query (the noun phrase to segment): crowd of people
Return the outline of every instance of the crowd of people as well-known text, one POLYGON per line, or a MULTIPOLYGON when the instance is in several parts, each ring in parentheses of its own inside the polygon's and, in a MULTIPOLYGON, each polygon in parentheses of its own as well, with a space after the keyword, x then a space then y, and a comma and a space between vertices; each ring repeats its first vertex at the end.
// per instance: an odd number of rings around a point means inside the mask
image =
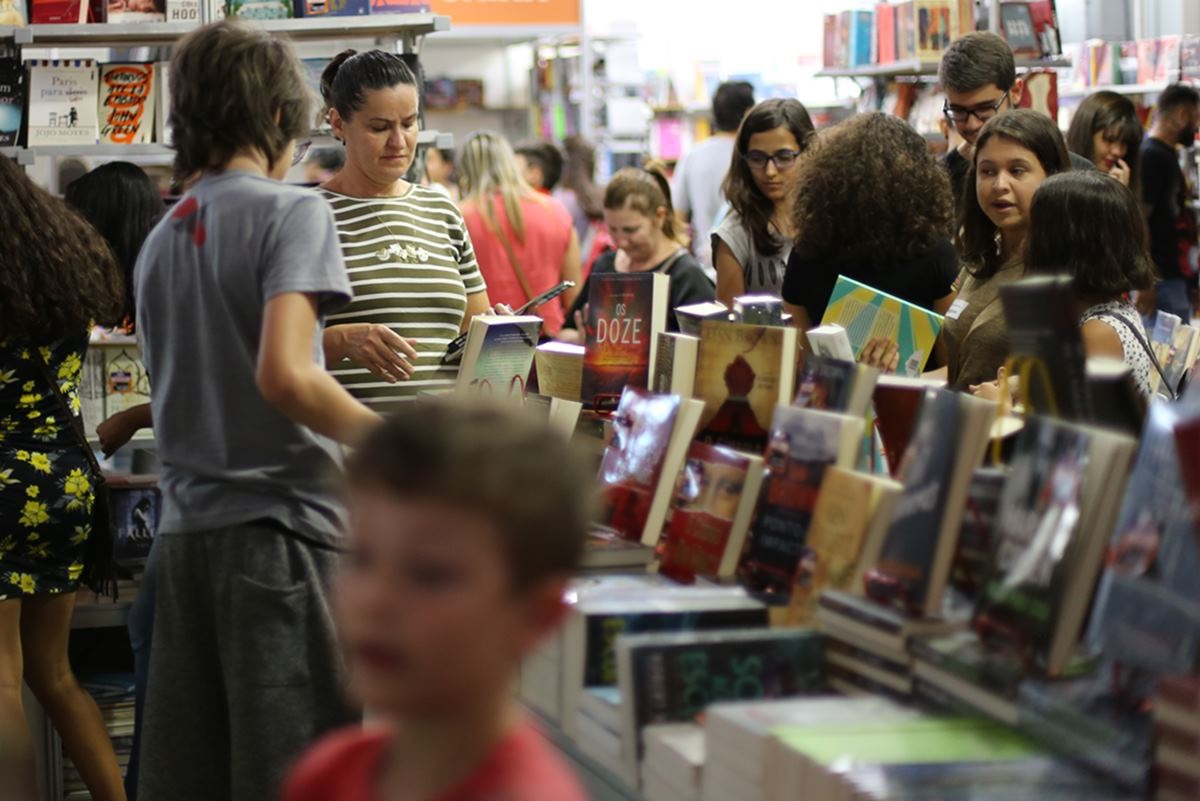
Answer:
POLYGON ((590 274, 656 272, 669 276, 671 307, 752 293, 779 296, 801 330, 820 322, 838 275, 849 276, 946 316, 931 371, 958 391, 994 395, 1009 351, 999 287, 1045 271, 1073 276, 1086 352, 1123 358, 1145 394, 1154 364, 1144 325, 1157 308, 1191 321, 1197 246, 1195 219, 1176 147, 1193 145, 1200 120, 1200 93, 1179 83, 1160 92, 1148 136, 1128 98, 1102 91, 1082 102, 1066 137, 1047 116, 1019 108, 1023 89, 1008 43, 991 33, 970 34, 948 47, 939 76, 956 145, 940 160, 903 120, 867 112, 819 132, 798 99, 754 100, 748 83, 723 84, 714 97, 715 135, 690 151, 670 180, 661 164, 621 170, 597 187, 594 152, 584 140, 511 144, 492 132, 475 133, 454 153, 428 149, 422 181, 414 181, 421 85, 400 57, 379 50, 340 53, 321 76, 323 110, 314 112, 299 61, 282 40, 230 23, 213 23, 184 38, 172 59, 170 121, 183 196, 168 210, 136 166, 108 164, 75 181, 61 200, 38 188, 15 163, 0 158, 0 480, 0 769, 21 801, 36 797, 30 736, 22 712, 22 682, 40 699, 95 801, 207 799, 387 799, 507 797, 524 801, 581 799, 579 786, 513 705, 509 687, 520 658, 563 619, 563 593, 587 528, 586 481, 565 444, 536 425, 483 407, 411 404, 420 394, 453 387, 458 367, 442 357, 476 315, 510 310, 565 279, 576 286, 539 310, 548 336, 582 342, 590 274), (139 688, 137 739, 124 783, 98 709, 70 671, 67 640, 101 477, 73 428, 90 328, 99 323, 136 333, 151 382, 151 403, 91 424, 108 454, 152 426, 161 462, 162 523, 129 621, 139 688), (314 189, 284 183, 319 112, 341 145, 311 161, 314 189), (364 729, 363 706, 379 719, 364 729))

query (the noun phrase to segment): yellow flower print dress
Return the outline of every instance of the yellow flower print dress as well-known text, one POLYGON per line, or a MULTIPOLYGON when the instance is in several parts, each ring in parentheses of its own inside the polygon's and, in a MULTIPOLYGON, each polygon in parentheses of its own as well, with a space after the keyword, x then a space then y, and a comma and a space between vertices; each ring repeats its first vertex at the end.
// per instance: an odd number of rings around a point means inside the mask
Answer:
MULTIPOLYGON (((90 515, 93 502, 94 476, 57 401, 31 356, 30 346, 0 342, 0 600, 34 594, 71 592, 77 589, 85 543, 90 533, 90 515)), ((89 337, 86 333, 39 348, 74 412, 79 413, 78 387, 89 337)))

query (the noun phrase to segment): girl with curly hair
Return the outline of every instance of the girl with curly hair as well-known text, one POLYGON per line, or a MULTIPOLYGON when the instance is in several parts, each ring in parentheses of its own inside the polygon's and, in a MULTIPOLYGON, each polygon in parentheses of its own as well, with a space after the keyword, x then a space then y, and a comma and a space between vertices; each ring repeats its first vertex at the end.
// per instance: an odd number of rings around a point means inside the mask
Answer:
POLYGON ((959 278, 957 298, 943 326, 941 338, 947 349, 947 377, 950 387, 961 390, 982 389, 994 382, 1009 353, 1005 320, 999 298, 999 287, 1025 275, 1024 252, 1034 194, 1049 176, 1071 169, 1071 162, 1061 133, 1053 120, 1033 110, 1021 109, 1003 113, 988 121, 980 132, 966 184, 976 191, 964 193, 957 248, 966 265, 959 278))
POLYGON ((950 240, 953 230, 953 203, 948 176, 929 152, 925 139, 901 120, 879 112, 856 116, 822 133, 800 159, 793 176, 795 242, 787 266, 781 295, 796 324, 804 331, 821 321, 839 274, 944 315, 953 300, 952 284, 958 272, 958 260, 950 240))
POLYGON ((96 703, 78 684, 68 660, 68 636, 89 533, 96 477, 56 395, 57 388, 77 416, 79 407, 78 390, 92 322, 119 322, 125 294, 115 255, 98 233, 63 201, 40 189, 11 159, 0 158, 0 286, 0 298, 0 771, 17 798, 36 798, 32 742, 22 710, 22 683, 28 684, 62 736, 64 747, 96 801, 118 801, 126 798, 113 749, 96 703))
POLYGON ((746 293, 780 295, 784 272, 791 250, 793 197, 790 191, 790 176, 798 158, 813 136, 814 126, 805 107, 795 99, 771 99, 757 104, 744 118, 738 131, 730 167, 723 189, 732 209, 712 235, 712 248, 717 276, 717 297, 731 308, 735 297, 746 293))

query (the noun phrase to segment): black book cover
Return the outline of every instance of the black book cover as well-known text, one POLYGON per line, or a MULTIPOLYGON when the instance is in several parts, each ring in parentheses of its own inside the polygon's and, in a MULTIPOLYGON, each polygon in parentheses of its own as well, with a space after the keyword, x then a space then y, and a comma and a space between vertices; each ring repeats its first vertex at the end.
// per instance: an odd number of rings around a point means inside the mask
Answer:
POLYGON ((970 484, 950 579, 951 585, 973 602, 977 599, 990 568, 996 522, 999 510, 999 504, 1007 473, 1002 468, 982 467, 975 471, 970 484))
POLYGON ((20 142, 25 105, 25 70, 17 59, 0 58, 0 147, 16 147, 20 142))

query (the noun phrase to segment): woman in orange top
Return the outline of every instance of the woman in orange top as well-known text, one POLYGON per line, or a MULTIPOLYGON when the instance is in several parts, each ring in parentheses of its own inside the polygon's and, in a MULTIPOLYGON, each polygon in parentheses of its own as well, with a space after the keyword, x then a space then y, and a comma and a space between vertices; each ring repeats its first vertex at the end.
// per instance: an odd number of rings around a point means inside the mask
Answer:
POLYGON ((578 286, 536 311, 544 320, 544 333, 552 337, 559 331, 582 282, 579 241, 569 214, 559 201, 536 192, 521 178, 511 146, 498 135, 487 131, 473 134, 463 146, 458 164, 463 196, 461 207, 480 269, 493 302, 518 307, 534 296, 565 280, 574 281, 578 286))

